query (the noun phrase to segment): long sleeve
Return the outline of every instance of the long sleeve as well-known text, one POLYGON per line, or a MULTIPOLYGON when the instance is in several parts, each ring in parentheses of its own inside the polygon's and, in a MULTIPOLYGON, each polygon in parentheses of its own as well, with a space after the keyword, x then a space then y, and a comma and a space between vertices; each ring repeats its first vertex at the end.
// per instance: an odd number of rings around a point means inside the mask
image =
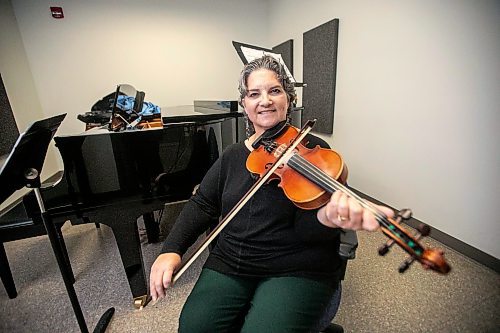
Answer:
POLYGON ((185 205, 176 221, 175 225, 167 237, 162 248, 162 253, 173 252, 183 255, 202 233, 209 229, 211 225, 220 215, 220 200, 219 183, 221 162, 219 158, 214 164, 207 173, 196 192, 185 205))
POLYGON ((320 242, 336 240, 340 236, 341 229, 337 228, 331 228, 324 225, 317 219, 317 213, 318 209, 310 210, 306 210, 298 209, 295 215, 295 231, 302 241, 307 242, 320 242))
MULTIPOLYGON (((220 233, 213 245, 204 267, 225 273, 243 276, 305 276, 321 280, 336 281, 340 262, 338 251, 340 230, 326 227, 319 222, 316 216, 317 210, 308 211, 299 209, 286 197, 283 191, 274 181, 262 186, 248 201, 220 233)), ((256 180, 245 167, 250 152, 242 142, 228 147, 209 171, 201 183, 197 193, 188 201, 167 238, 161 252, 174 252, 182 255, 195 242, 199 235, 211 227, 215 220, 226 216, 254 184, 256 180)), ((311 136, 310 142, 314 145, 328 146, 322 140, 311 136)))

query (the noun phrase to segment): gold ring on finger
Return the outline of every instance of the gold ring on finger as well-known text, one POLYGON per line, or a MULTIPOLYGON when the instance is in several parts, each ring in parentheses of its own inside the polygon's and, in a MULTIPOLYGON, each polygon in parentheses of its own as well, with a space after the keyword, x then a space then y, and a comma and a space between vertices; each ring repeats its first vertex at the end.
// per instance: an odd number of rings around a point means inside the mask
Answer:
POLYGON ((338 215, 337 218, 339 222, 343 222, 349 219, 340 215, 338 215))

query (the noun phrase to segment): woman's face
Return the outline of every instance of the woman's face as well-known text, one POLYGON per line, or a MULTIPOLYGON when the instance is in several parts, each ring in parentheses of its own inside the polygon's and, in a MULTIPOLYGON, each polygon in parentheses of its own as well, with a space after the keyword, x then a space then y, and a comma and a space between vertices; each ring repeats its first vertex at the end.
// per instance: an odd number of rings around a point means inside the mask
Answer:
POLYGON ((275 72, 267 69, 259 69, 252 72, 247 79, 247 93, 242 102, 249 119, 253 123, 257 136, 261 135, 264 131, 274 126, 281 121, 286 120, 289 103, 285 92, 275 72))

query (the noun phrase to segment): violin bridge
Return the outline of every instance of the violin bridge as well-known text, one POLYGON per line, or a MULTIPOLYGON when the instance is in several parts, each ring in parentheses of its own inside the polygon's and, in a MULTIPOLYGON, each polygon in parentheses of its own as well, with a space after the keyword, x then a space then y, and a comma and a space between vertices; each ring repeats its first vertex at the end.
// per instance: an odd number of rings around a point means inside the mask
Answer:
POLYGON ((278 158, 286 151, 287 147, 287 146, 283 144, 278 147, 274 147, 275 149, 274 155, 277 159, 278 158))

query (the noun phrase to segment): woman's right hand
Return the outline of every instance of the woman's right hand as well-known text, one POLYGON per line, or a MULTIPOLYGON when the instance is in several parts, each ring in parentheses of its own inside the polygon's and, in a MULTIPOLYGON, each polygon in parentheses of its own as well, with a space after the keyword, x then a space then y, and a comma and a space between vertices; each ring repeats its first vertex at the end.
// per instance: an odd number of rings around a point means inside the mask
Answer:
POLYGON ((172 285, 172 276, 176 269, 180 266, 181 260, 181 256, 176 253, 163 253, 156 259, 152 266, 150 276, 150 292, 153 303, 158 299, 165 297, 165 290, 172 285))

